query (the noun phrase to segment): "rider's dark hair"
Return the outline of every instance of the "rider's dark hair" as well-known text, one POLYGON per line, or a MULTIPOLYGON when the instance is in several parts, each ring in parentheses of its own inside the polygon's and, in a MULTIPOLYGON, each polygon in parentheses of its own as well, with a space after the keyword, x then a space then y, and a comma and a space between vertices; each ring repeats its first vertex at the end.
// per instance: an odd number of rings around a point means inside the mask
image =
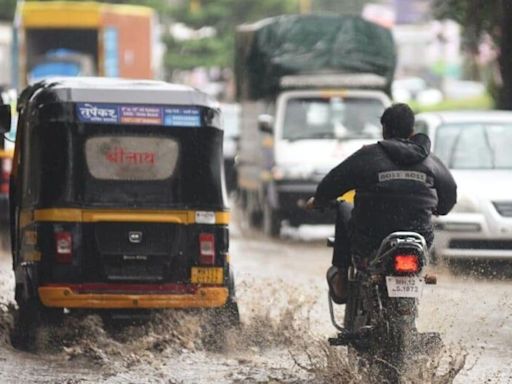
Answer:
POLYGON ((382 115, 380 120, 384 130, 384 134, 385 138, 408 138, 414 133, 414 124, 415 120, 414 113, 408 105, 403 103, 396 103, 386 109, 382 115))

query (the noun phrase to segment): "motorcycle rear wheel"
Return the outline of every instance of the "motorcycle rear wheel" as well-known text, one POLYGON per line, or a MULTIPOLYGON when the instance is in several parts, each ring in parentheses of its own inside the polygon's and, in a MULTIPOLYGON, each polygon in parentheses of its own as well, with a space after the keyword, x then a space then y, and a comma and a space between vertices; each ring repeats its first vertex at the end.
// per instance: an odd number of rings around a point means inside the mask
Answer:
POLYGON ((414 338, 417 333, 415 322, 417 311, 416 303, 415 299, 403 298, 396 299, 392 298, 388 298, 383 304, 385 309, 384 316, 379 325, 381 329, 379 337, 374 347, 375 365, 383 382, 387 382, 391 384, 398 384, 403 382, 407 372, 407 363, 414 353, 413 350, 414 347, 413 342, 414 338))

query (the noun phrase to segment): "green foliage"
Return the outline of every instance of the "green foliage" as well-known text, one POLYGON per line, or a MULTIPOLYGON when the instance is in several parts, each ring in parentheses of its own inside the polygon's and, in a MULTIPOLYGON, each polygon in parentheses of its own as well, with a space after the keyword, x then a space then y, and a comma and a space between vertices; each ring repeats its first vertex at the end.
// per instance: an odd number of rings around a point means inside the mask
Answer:
POLYGON ((183 42, 176 42, 169 38, 166 39, 168 50, 165 60, 166 67, 170 70, 177 69, 189 69, 195 66, 232 66, 234 49, 234 34, 236 26, 243 23, 249 23, 265 18, 284 14, 297 13, 301 11, 348 13, 359 13, 367 0, 229 0, 185 0, 178 6, 171 9, 171 17, 173 21, 183 23, 193 28, 200 28, 204 26, 210 26, 215 28, 217 32, 216 37, 194 42, 189 41, 183 42))
POLYGON ((217 33, 215 37, 204 39, 179 42, 167 36, 164 40, 167 46, 167 53, 165 59, 165 65, 169 72, 175 69, 189 69, 200 66, 209 67, 217 66, 228 67, 232 66, 234 47, 234 34, 236 26, 243 23, 253 22, 263 18, 282 14, 298 12, 298 0, 196 0, 195 6, 189 1, 185 1, 181 5, 171 9, 172 21, 183 23, 192 28, 198 29, 205 26, 214 27, 217 33))
POLYGON ((501 82, 496 84, 496 76, 484 76, 489 79, 488 88, 499 108, 512 109, 512 4, 511 0, 434 0, 432 5, 437 18, 450 18, 460 23, 463 27, 465 48, 471 54, 477 56, 482 37, 486 34, 492 38, 500 54, 498 60, 501 82))
POLYGON ((14 19, 13 18, 16 6, 16 0, 0 0, 0 20, 10 21, 14 19))
POLYGON ((228 67, 231 65, 230 56, 225 54, 231 49, 234 42, 230 39, 206 38, 198 40, 189 40, 181 42, 176 42, 171 36, 163 38, 167 48, 164 64, 168 71, 176 69, 182 69, 187 70, 202 66, 209 67, 228 67))
POLYGON ((483 33, 487 33, 494 38, 499 38, 499 27, 503 10, 503 2, 508 0, 434 0, 433 9, 437 18, 447 18, 452 19, 460 23, 464 28, 464 36, 467 47, 473 51, 477 48, 483 33))
POLYGON ((479 32, 485 31, 492 34, 496 32, 496 27, 499 23, 503 6, 503 0, 434 0, 434 9, 435 15, 439 18, 449 18, 457 21, 467 28, 474 28, 479 32))
POLYGON ((256 21, 262 18, 287 13, 298 13, 298 0, 217 0, 213 1, 209 0, 195 0, 197 5, 195 9, 191 4, 194 1, 184 1, 183 4, 172 9, 172 16, 175 21, 182 22, 194 28, 199 28, 206 25, 215 27, 219 31, 219 35, 223 35, 226 31, 231 30, 240 23, 256 21))
POLYGON ((489 94, 486 94, 481 96, 463 99, 449 100, 445 100, 439 103, 432 105, 423 105, 416 102, 410 102, 409 104, 413 110, 417 113, 422 112, 437 111, 450 110, 485 110, 494 108, 494 102, 492 98, 489 94))
POLYGON ((353 14, 360 15, 364 5, 364 4, 368 2, 367 0, 342 0, 344 1, 336 0, 315 0, 311 2, 311 7, 313 12, 334 12, 342 14, 353 14))

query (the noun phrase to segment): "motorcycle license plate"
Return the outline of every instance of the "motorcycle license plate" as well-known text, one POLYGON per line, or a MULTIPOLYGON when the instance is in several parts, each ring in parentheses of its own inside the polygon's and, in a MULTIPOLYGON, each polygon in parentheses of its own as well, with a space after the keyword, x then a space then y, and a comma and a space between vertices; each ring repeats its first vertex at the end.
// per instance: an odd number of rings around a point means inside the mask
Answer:
POLYGON ((401 297, 418 298, 421 296, 424 284, 423 279, 418 277, 394 276, 386 276, 386 283, 389 297, 401 297))

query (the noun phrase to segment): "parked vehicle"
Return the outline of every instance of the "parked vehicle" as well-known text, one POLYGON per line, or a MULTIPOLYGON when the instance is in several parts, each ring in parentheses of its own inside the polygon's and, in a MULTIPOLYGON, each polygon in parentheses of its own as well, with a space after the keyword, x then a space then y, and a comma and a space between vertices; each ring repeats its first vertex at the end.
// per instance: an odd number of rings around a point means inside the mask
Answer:
MULTIPOLYGON (((2 231, 1 242, 5 249, 6 244, 3 240, 8 238, 9 206, 9 185, 10 173, 12 166, 12 161, 15 133, 15 127, 13 127, 10 132, 8 132, 1 137, 0 142, 0 230, 2 231)), ((0 105, 4 105, 11 108, 11 112, 15 111, 14 104, 15 92, 12 90, 6 90, 2 89, 0 93, 0 105)), ((17 117, 15 113, 11 113, 12 125, 15 125, 16 119, 17 117)))
POLYGON ((12 165, 12 151, 7 140, 4 137, 9 134, 12 121, 8 121, 7 114, 12 120, 12 109, 6 92, 1 92, 0 97, 0 110, 4 116, 0 117, 1 129, 5 130, 0 141, 0 229, 1 233, 0 236, 2 248, 6 248, 6 239, 8 239, 9 207, 9 182, 10 172, 12 165))
POLYGON ((68 77, 83 76, 93 76, 95 73, 95 67, 91 57, 72 50, 64 49, 57 49, 59 50, 50 51, 46 53, 34 62, 32 69, 28 75, 28 82, 33 83, 51 76, 64 76, 68 77))
POLYGON ((333 167, 365 144, 381 138, 380 115, 390 103, 389 97, 396 59, 392 35, 388 30, 354 16, 302 15, 289 15, 262 20, 253 24, 239 26, 237 30, 236 72, 237 96, 241 106, 241 129, 239 154, 237 166, 241 205, 252 226, 262 226, 267 235, 278 236, 283 219, 294 227, 306 223, 326 223, 334 221, 330 214, 308 214, 302 209, 306 199, 314 193, 318 181, 333 167))
MULTIPOLYGON (((428 261, 428 251, 425 240, 422 236, 414 232, 395 232, 385 238, 376 253, 363 260, 352 260, 352 264, 349 268, 348 293, 343 326, 339 325, 335 318, 332 300, 329 294, 329 306, 332 323, 339 332, 337 337, 328 340, 332 346, 349 346, 349 357, 357 360, 364 360, 383 382, 400 383, 402 377, 406 376, 409 363, 414 362, 415 355, 429 353, 442 346, 442 342, 438 333, 419 333, 416 328, 417 306, 425 284, 436 284, 435 276, 424 274, 428 261)), ((334 246, 334 237, 328 240, 328 246, 334 246)))
MULTIPOLYGON (((222 135, 219 110, 207 95, 188 87, 147 80, 134 81, 103 78, 60 78, 39 82, 25 89, 18 102, 19 119, 10 194, 15 298, 19 307, 14 342, 23 347, 29 347, 40 323, 61 318, 64 310, 103 310, 110 315, 121 309, 124 315, 133 316, 141 310, 165 308, 209 308, 221 321, 211 321, 220 328, 236 324, 238 316, 233 277, 228 255, 229 239, 229 217, 222 172, 222 135)), ((0 115, 0 123, 7 118, 0 115)))
POLYGON ((512 145, 512 113, 497 111, 453 111, 447 112, 424 113, 417 116, 415 130, 430 135, 434 154, 442 160, 451 171, 458 185, 458 201, 452 212, 445 216, 436 218, 436 231, 434 247, 435 256, 439 259, 448 260, 512 260, 512 153, 510 149, 512 145))
POLYGON ((133 5, 105 4, 94 2, 60 1, 35 1, 31 2, 19 2, 16 13, 13 46, 13 85, 21 90, 28 84, 50 76, 98 76, 154 79, 155 70, 153 58, 155 54, 154 12, 151 8, 133 5))

